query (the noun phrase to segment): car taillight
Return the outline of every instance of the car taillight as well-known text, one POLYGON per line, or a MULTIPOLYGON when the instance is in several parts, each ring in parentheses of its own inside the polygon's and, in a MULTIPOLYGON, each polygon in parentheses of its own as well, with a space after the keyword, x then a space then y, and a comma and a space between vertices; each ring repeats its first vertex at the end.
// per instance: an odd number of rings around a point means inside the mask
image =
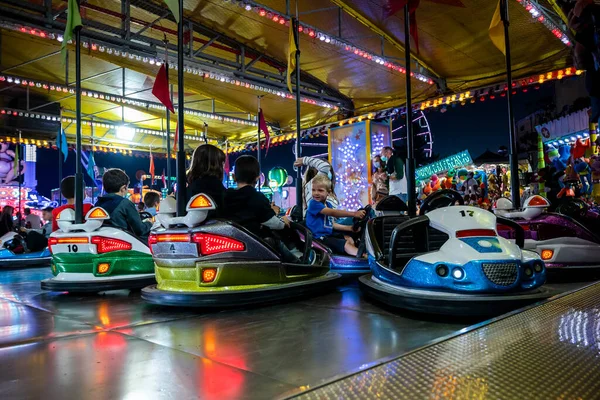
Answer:
POLYGON ((93 236, 91 239, 91 243, 97 245, 97 253, 103 253, 115 251, 126 250, 132 250, 132 244, 128 242, 122 240, 100 236, 93 236))
POLYGON ((190 242, 190 234, 153 234, 149 236, 149 244, 155 244, 163 242, 190 242))
POLYGON ((492 229, 472 229, 468 230, 461 230, 456 232, 456 237, 458 238, 469 237, 494 237, 496 236, 496 232, 492 229))
POLYGON ((50 237, 48 240, 48 246, 50 253, 53 253, 52 247, 53 245, 62 244, 70 245, 83 244, 89 243, 89 239, 86 237, 50 237))
POLYGON ((151 253, 153 253, 152 245, 159 243, 166 242, 190 242, 191 238, 189 234, 150 234, 148 241, 150 248, 151 253))
POLYGON ((209 255, 226 252, 241 251, 245 251, 245 245, 243 242, 227 237, 218 235, 203 233, 197 233, 192 235, 192 241, 198 245, 199 250, 202 255, 209 255))

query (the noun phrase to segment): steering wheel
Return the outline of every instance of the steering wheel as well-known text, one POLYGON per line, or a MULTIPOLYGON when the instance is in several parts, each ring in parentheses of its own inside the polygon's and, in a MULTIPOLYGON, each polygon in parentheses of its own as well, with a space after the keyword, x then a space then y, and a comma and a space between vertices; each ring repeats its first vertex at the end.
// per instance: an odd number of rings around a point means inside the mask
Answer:
POLYGON ((362 219, 354 218, 353 219, 353 223, 352 228, 353 232, 358 232, 360 227, 361 232, 370 218, 371 205, 367 205, 366 207, 359 209, 365 211, 365 215, 362 219))
POLYGON ((579 217, 586 217, 589 207, 583 200, 579 199, 574 199, 572 198, 559 203, 555 210, 558 213, 575 219, 579 217))
POLYGON ((149 212, 143 211, 139 213, 140 217, 142 220, 143 221, 147 219, 151 219, 154 217, 149 212))
POLYGON ((436 209, 451 206, 457 203, 460 205, 464 205, 464 200, 461 194, 454 190, 448 189, 443 189, 445 190, 438 191, 426 198, 421 206, 420 211, 420 215, 424 215, 427 213, 436 209))

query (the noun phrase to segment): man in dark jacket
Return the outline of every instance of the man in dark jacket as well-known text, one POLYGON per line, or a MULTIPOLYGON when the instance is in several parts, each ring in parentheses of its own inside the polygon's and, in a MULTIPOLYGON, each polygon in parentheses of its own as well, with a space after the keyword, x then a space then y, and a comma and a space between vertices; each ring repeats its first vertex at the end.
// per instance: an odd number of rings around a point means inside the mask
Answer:
POLYGON ((386 171, 389 178, 389 195, 395 195, 401 198, 405 203, 407 200, 407 180, 406 178, 404 161, 402 159, 392 147, 387 146, 382 149, 380 157, 382 161, 386 162, 386 171))
POLYGON ((129 178, 123 170, 116 168, 106 170, 103 176, 103 185, 106 195, 99 197, 95 206, 102 207, 110 216, 110 225, 131 233, 144 243, 147 244, 148 236, 152 226, 152 223, 148 221, 142 221, 134 203, 124 198, 129 184, 129 178))

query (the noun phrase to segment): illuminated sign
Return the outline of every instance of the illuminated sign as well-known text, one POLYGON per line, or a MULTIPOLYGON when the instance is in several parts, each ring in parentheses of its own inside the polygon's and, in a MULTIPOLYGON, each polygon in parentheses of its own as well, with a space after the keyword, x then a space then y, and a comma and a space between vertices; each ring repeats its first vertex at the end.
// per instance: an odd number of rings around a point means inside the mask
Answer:
POLYGON ((447 171, 457 167, 461 167, 466 166, 472 164, 472 159, 468 150, 466 150, 461 152, 440 160, 433 163, 417 169, 416 172, 417 176, 420 180, 424 180, 429 179, 432 175, 447 171))

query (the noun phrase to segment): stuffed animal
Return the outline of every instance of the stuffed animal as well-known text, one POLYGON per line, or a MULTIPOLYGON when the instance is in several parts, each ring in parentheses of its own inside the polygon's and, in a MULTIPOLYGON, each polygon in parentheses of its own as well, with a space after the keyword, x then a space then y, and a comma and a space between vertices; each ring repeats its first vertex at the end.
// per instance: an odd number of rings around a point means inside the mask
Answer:
POLYGON ((476 203, 478 198, 478 194, 479 184, 474 177, 474 172, 469 172, 466 180, 463 186, 463 190, 465 198, 465 203, 472 205, 476 203))
POLYGON ((590 158, 590 163, 589 163, 591 171, 593 188, 592 189, 592 193, 591 198, 598 204, 600 204, 600 156, 594 156, 590 158))
POLYGON ((456 188, 459 192, 463 190, 463 186, 468 176, 468 171, 465 169, 461 169, 457 171, 455 180, 456 182, 456 188))
POLYGON ((566 161, 563 161, 559 149, 558 149, 552 145, 548 145, 548 150, 547 155, 550 162, 554 167, 557 171, 564 171, 566 168, 566 161))
POLYGON ((578 174, 581 181, 582 187, 581 193, 586 196, 592 194, 592 190, 591 167, 585 160, 577 159, 575 160, 574 169, 577 174, 578 174))
POLYGON ((441 187, 441 183, 439 178, 438 175, 434 174, 431 177, 430 183, 429 184, 431 187, 432 192, 434 192, 439 191, 441 187))

